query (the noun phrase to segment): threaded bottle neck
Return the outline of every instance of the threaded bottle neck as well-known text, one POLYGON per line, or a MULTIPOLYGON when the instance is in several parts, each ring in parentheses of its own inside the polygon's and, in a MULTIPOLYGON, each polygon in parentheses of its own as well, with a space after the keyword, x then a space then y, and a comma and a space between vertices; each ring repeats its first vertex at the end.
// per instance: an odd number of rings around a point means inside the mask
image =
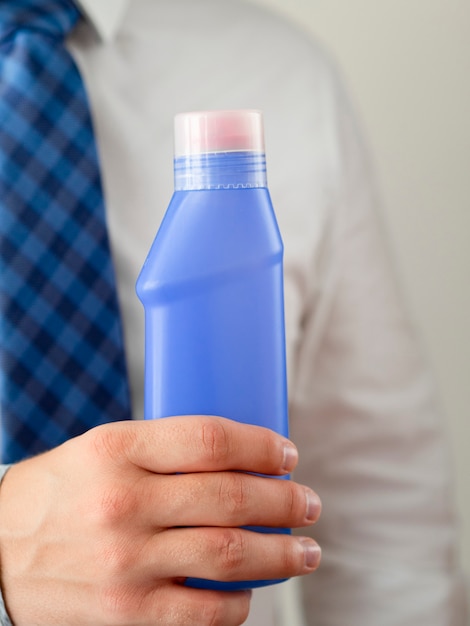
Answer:
POLYGON ((175 191, 219 189, 243 189, 267 187, 266 166, 265 154, 261 152, 248 151, 215 152, 177 156, 174 161, 174 169, 175 191))

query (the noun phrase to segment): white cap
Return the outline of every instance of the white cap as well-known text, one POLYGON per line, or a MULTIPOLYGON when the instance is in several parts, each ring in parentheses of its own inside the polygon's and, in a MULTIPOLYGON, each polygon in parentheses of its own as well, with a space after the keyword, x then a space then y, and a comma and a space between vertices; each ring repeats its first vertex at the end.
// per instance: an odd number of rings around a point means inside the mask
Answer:
POLYGON ((175 117, 175 157, 187 156, 197 154, 219 152, 242 151, 250 151, 264 153, 263 114, 258 110, 230 110, 226 111, 207 111, 183 113, 179 114, 175 117))

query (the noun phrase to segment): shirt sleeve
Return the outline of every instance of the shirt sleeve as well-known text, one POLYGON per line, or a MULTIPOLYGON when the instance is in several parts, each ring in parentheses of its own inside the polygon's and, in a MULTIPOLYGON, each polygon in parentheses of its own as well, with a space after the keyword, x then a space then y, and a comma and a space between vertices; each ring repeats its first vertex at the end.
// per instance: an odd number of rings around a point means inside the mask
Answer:
MULTIPOLYGON (((11 622, 6 611, 2 592, 0 592, 0 626, 12 626, 11 622)), ((9 469, 10 465, 0 465, 0 484, 4 476, 8 469, 9 469)))
POLYGON ((395 278, 378 212, 374 178, 355 120, 341 86, 335 84, 333 124, 335 137, 334 194, 318 277, 318 260, 305 301, 302 335, 296 359, 295 384, 290 397, 292 434, 300 449, 300 466, 294 478, 315 488, 323 500, 322 518, 312 531, 323 550, 322 564, 317 572, 302 581, 308 626, 343 626, 351 623, 371 626, 465 626, 464 585, 456 556, 456 530, 448 449, 433 383, 395 278))

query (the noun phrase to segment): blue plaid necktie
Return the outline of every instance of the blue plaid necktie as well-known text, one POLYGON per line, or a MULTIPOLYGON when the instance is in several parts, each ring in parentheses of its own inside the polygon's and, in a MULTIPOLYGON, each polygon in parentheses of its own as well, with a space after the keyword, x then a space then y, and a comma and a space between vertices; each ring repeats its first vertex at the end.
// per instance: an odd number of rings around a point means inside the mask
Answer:
POLYGON ((98 160, 88 101, 83 82, 72 58, 64 46, 64 40, 81 16, 72 0, 0 0, 0 394, 2 462, 13 462, 50 448, 100 423, 130 418, 130 403, 114 275, 107 234, 98 160))

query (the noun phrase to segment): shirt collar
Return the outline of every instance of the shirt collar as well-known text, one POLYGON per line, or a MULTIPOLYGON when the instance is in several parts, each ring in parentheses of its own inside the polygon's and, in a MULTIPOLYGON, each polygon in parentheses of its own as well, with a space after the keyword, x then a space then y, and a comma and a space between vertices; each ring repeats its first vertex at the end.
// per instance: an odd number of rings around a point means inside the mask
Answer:
POLYGON ((129 0, 76 0, 86 18, 92 25, 96 31, 100 39, 105 42, 111 41, 115 35, 119 27, 129 0))

